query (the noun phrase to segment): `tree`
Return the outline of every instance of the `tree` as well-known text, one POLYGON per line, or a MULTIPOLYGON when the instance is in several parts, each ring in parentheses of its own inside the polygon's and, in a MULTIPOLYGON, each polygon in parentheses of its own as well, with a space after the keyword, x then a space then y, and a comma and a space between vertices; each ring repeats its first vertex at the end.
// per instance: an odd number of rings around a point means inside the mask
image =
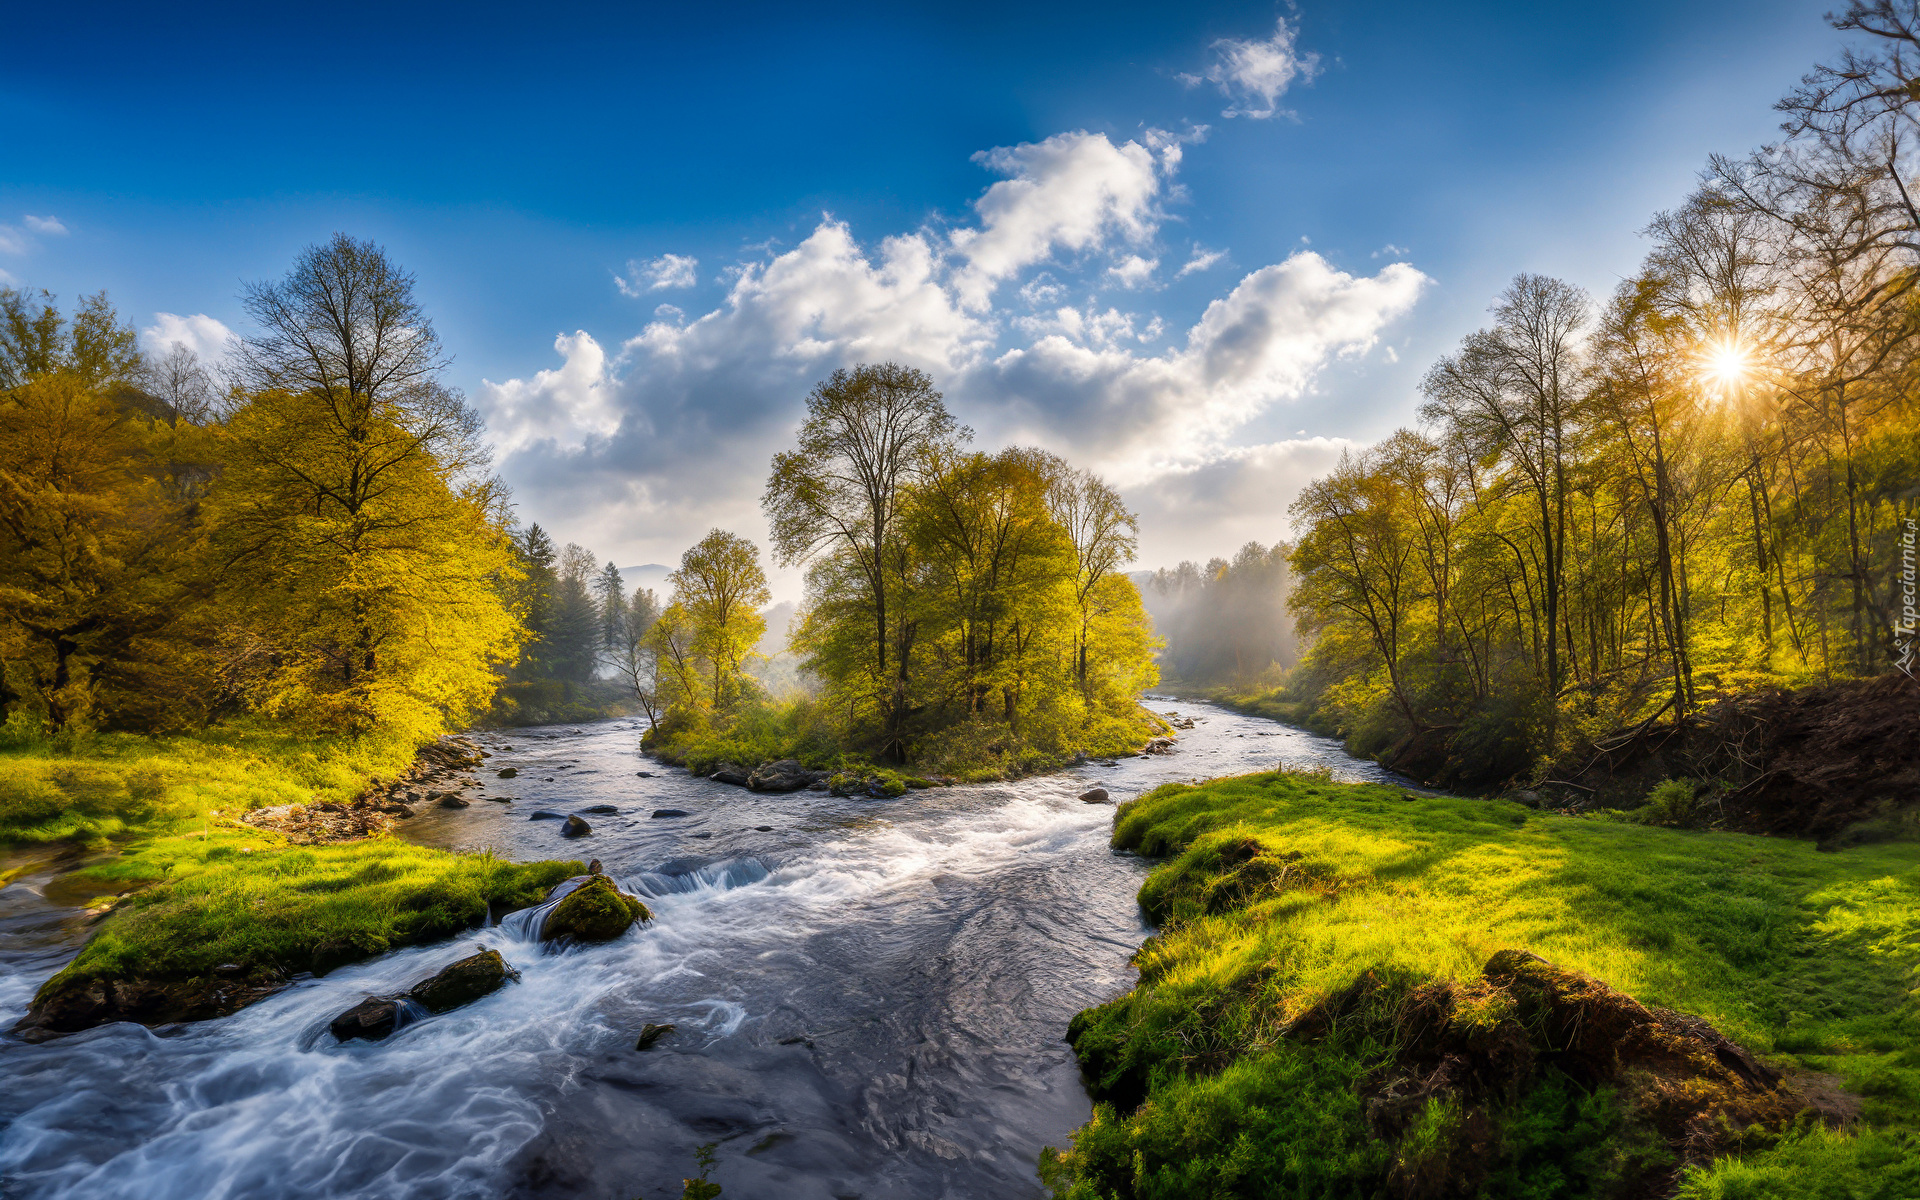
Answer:
POLYGON ((1092 472, 1067 468, 1063 462, 1049 485, 1048 500, 1055 519, 1064 528, 1075 555, 1074 596, 1079 615, 1074 648, 1076 680, 1084 692, 1088 688, 1089 641, 1095 617, 1096 598, 1104 582, 1132 560, 1137 549, 1138 517, 1126 508, 1117 491, 1092 472))
POLYGON ((0 389, 12 389, 56 373, 69 374, 83 389, 98 391, 139 378, 143 365, 133 328, 120 322, 104 291, 84 298, 70 323, 55 306, 52 295, 42 290, 36 298, 22 289, 0 289, 0 389))
POLYGON ((626 683, 648 720, 650 731, 657 731, 668 701, 664 684, 660 648, 653 634, 662 610, 652 589, 638 588, 623 606, 618 624, 603 659, 617 678, 626 683))
POLYGON ((193 424, 206 424, 220 413, 222 405, 220 384, 215 374, 191 347, 177 343, 160 359, 146 364, 142 381, 149 392, 163 402, 172 420, 183 420, 193 424))
POLYGON ((1558 280, 1522 273, 1494 305, 1495 326, 1467 337, 1458 354, 1441 360, 1427 374, 1421 386, 1429 401, 1422 414, 1431 420, 1450 421, 1476 453, 1497 457, 1510 468, 1535 500, 1536 575, 1540 582, 1542 612, 1534 636, 1543 660, 1543 685, 1551 701, 1561 690, 1562 594, 1566 564, 1568 494, 1567 461, 1572 452, 1582 368, 1579 335, 1589 319, 1590 305, 1584 291, 1558 280))
POLYGON ((847 582, 857 581, 868 616, 871 657, 866 664, 882 709, 882 724, 896 752, 908 704, 907 661, 893 649, 897 619, 888 602, 900 583, 896 530, 906 489, 934 451, 970 437, 952 418, 928 376, 912 368, 886 363, 836 371, 810 393, 796 449, 776 455, 762 504, 771 524, 775 554, 782 566, 806 562, 823 555, 844 557, 852 569, 847 582))
POLYGON ((597 606, 601 632, 601 645, 604 650, 611 650, 621 639, 627 624, 626 617, 628 604, 620 571, 610 559, 593 581, 592 588, 597 606))
POLYGON ((16 699, 6 664, 18 664, 38 702, 46 727, 55 732, 95 722, 161 725, 179 704, 192 701, 202 682, 190 648, 173 635, 199 619, 189 558, 194 510, 169 487, 169 436, 142 416, 110 401, 76 372, 56 368, 0 393, 0 711, 16 699), (167 672, 164 682, 149 677, 156 668, 167 672))
POLYGON ((304 251, 283 281, 248 286, 243 301, 263 332, 242 343, 241 370, 255 390, 215 435, 225 472, 209 503, 224 593, 287 650, 287 666, 263 701, 283 711, 319 714, 357 732, 392 723, 422 729, 469 710, 492 693, 494 664, 510 659, 525 634, 495 584, 516 572, 506 529, 505 494, 496 480, 481 474, 487 462, 479 417, 436 378, 443 364, 430 320, 412 296, 413 278, 393 265, 376 246, 342 236, 304 251))
POLYGON ((761 611, 772 600, 756 546, 746 538, 715 528, 683 555, 679 568, 668 577, 674 589, 673 606, 682 610, 691 629, 691 650, 705 665, 711 684, 711 704, 717 710, 724 710, 737 701, 743 661, 766 631, 761 611))
POLYGON ((600 612, 591 591, 599 575, 599 563, 591 552, 575 543, 568 543, 559 553, 553 593, 552 623, 544 666, 549 675, 571 685, 584 684, 593 678, 604 643, 600 612))

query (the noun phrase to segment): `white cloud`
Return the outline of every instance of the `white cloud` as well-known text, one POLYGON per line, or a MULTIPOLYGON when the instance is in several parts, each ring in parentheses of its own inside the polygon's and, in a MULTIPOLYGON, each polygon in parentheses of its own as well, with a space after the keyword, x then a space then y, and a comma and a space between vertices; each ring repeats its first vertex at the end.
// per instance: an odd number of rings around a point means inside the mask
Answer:
POLYGON ((1404 258, 1410 253, 1408 249, 1392 243, 1388 243, 1370 254, 1371 258, 1377 259, 1383 257, 1404 258))
POLYGON ((1108 274, 1124 287, 1136 288, 1150 280, 1159 263, 1157 258, 1147 258, 1137 254, 1125 256, 1108 269, 1108 274))
POLYGON ((1189 259, 1177 273, 1176 278, 1206 270, 1224 259, 1225 251, 1205 250, 1196 244, 1189 259))
POLYGON ((1235 448, 1203 464, 1165 473, 1127 490, 1126 498, 1141 516, 1140 564, 1148 569, 1174 565, 1185 558, 1203 561, 1216 554, 1227 555, 1250 540, 1269 544, 1292 536, 1287 510, 1306 482, 1334 467, 1343 451, 1359 445, 1344 438, 1314 437, 1235 448))
POLYGON ((1366 353, 1387 323, 1409 311, 1429 280, 1412 267, 1397 263, 1368 278, 1340 272, 1313 252, 1298 252, 1283 262, 1248 274, 1229 295, 1210 304, 1180 347, 1155 356, 1078 342, 1062 330, 998 356, 976 384, 983 400, 993 399, 1015 416, 1008 422, 1013 432, 1094 453, 1100 466, 1122 480, 1135 481, 1207 460, 1225 451, 1232 434, 1275 403, 1300 397, 1329 360, 1366 353))
MULTIPOLYGON (((22 217, 23 226, 0 223, 0 254, 18 255, 27 253, 35 244, 35 235, 46 236, 56 236, 68 233, 68 228, 56 218, 26 215, 22 217)), ((5 280, 10 283, 13 277, 8 275, 5 280)))
POLYGON ((184 345, 209 364, 217 365, 227 356, 233 336, 232 331, 219 320, 203 313, 184 316, 166 312, 155 312, 155 323, 142 329, 140 339, 143 349, 152 357, 164 357, 175 345, 184 345))
POLYGON ((1293 83, 1309 84, 1319 71, 1319 55, 1312 53, 1301 54, 1297 47, 1298 30, 1282 15, 1271 38, 1260 40, 1222 38, 1211 44, 1215 59, 1201 75, 1180 76, 1191 86, 1210 81, 1229 99, 1229 107, 1221 113, 1225 117, 1269 118, 1282 113, 1276 103, 1293 83))
POLYGON ((483 381, 482 386, 490 430, 500 446, 509 451, 545 443, 578 450, 613 433, 620 426, 621 414, 605 351, 589 333, 557 334, 553 346, 564 362, 558 369, 541 370, 531 380, 483 381))
POLYGON ((615 276, 616 285, 624 295, 637 298, 649 292, 667 289, 694 287, 697 282, 698 259, 692 256, 665 254, 649 261, 629 260, 627 267, 630 277, 615 276))
POLYGON ((1155 203, 1161 189, 1161 173, 1178 164, 1179 142, 1164 134, 1150 139, 1161 151, 1131 140, 1116 147, 1105 135, 1080 132, 1058 134, 1041 142, 998 148, 975 155, 975 160, 1007 178, 992 185, 974 205, 980 227, 955 230, 949 236, 950 249, 965 263, 952 280, 964 307, 975 311, 987 308, 996 285, 1027 267, 1049 258, 1058 249, 1079 253, 1103 248, 1115 239, 1135 245, 1149 241, 1161 221, 1155 203))
POLYGON ((844 223, 824 218, 802 242, 731 267, 726 299, 704 314, 662 305, 644 329, 615 348, 580 331, 554 340, 560 364, 526 378, 484 383, 477 398, 528 517, 624 560, 669 561, 714 524, 764 537, 757 501, 771 454, 788 443, 811 386, 837 367, 889 359, 926 370, 987 447, 1018 440, 1046 445, 1130 488, 1152 521, 1200 538, 1224 510, 1210 498, 1273 486, 1260 472, 1318 462, 1319 449, 1244 447, 1234 442, 1257 417, 1308 392, 1329 362, 1369 352, 1386 326, 1413 306, 1429 280, 1398 262, 1367 276, 1340 271, 1309 250, 1247 274, 1182 330, 1169 331, 1163 319, 1107 306, 1062 304, 1071 289, 1054 272, 1081 271, 1080 281, 1144 276, 1157 262, 1145 249, 1157 225, 1166 150, 1071 133, 996 158, 1009 177, 981 198, 978 226, 958 231, 920 231, 863 244, 844 223), (1093 263, 1052 263, 1056 251, 1116 252, 1093 263), (991 301, 999 282, 1020 284, 1018 301, 1003 310, 991 301))

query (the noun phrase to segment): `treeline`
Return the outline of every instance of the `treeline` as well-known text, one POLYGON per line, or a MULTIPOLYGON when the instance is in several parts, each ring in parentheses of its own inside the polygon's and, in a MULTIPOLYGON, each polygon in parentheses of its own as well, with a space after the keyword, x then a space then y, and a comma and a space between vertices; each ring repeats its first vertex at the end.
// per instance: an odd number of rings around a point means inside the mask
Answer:
POLYGON ((1297 639, 1287 601, 1290 585, 1288 544, 1276 543, 1271 549, 1251 541, 1230 560, 1215 557, 1203 567, 1189 561, 1155 571, 1145 579, 1144 602, 1165 645, 1158 659, 1170 679, 1181 684, 1247 688, 1278 681, 1298 659, 1297 639))
POLYGON ((184 350, 150 362, 102 294, 65 316, 46 294, 0 291, 0 708, 14 737, 70 736, 96 727, 156 731, 201 727, 227 716, 256 712, 326 732, 429 735, 484 708, 526 635, 509 593, 518 574, 504 489, 489 473, 479 417, 439 379, 447 361, 408 276, 372 245, 342 236, 304 252, 285 279, 247 287, 242 300, 260 332, 239 345, 219 374, 184 350))
POLYGON ((1311 484, 1295 502, 1294 608, 1313 645, 1291 690, 1357 744, 1442 778, 1488 783, 1526 772, 1605 729, 1687 713, 1725 692, 1885 673, 1905 650, 1901 621, 1912 583, 1903 542, 1920 507, 1920 214, 1906 197, 1915 170, 1907 127, 1920 110, 1901 63, 1917 49, 1909 5, 1856 5, 1840 22, 1879 46, 1815 73, 1781 104, 1792 137, 1743 160, 1716 158, 1685 205, 1652 220, 1645 263, 1602 304, 1564 281, 1522 274, 1496 302, 1492 322, 1426 373, 1422 430, 1403 430, 1311 484))
POLYGON ((1134 698, 1155 679, 1152 632, 1137 589, 1122 571, 1133 556, 1137 523, 1111 486, 1045 452, 1016 446, 991 455, 973 450, 925 374, 888 363, 837 372, 813 391, 795 449, 777 455, 763 500, 780 562, 807 565, 807 597, 791 638, 813 694, 772 706, 750 673, 770 597, 756 545, 719 529, 688 551, 671 577, 672 597, 647 628, 631 619, 612 659, 652 721, 651 744, 669 755, 752 760, 791 754, 821 758, 844 753, 986 773, 1024 769, 1083 750, 1098 753, 1137 746, 1147 733, 1134 698))
POLYGON ((617 670, 626 647, 650 627, 660 608, 651 589, 638 589, 630 596, 613 561, 601 563, 592 551, 573 542, 557 549, 550 535, 537 523, 512 531, 510 540, 520 569, 506 590, 525 626, 525 641, 518 657, 506 671, 488 717, 507 724, 533 724, 592 719, 626 707, 631 700, 617 670))

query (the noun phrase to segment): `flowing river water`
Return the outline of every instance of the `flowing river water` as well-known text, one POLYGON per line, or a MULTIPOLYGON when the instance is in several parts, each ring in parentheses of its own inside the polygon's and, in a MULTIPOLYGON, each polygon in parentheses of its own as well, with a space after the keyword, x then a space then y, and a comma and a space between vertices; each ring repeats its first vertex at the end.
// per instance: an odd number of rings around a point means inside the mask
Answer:
MULTIPOLYGON (((0 1196, 10 1200, 301 1200, 321 1197, 624 1200, 678 1197, 701 1143, 719 1143, 714 1177, 729 1199, 1037 1198, 1036 1155, 1089 1118, 1091 1108, 1063 1035, 1073 1014, 1131 987, 1130 954, 1147 935, 1134 895, 1150 864, 1107 848, 1114 809, 1076 799, 1096 784, 1123 801, 1161 784, 1288 765, 1329 768, 1340 779, 1393 779, 1324 737, 1194 702, 1153 698, 1152 707, 1197 719, 1173 752, 1013 782, 922 791, 886 801, 750 793, 642 758, 633 721, 482 733, 484 795, 515 801, 423 810, 402 835, 429 846, 492 849, 514 859, 594 857, 656 916, 613 943, 546 952, 527 913, 296 984, 226 1019, 156 1030, 115 1023, 36 1046, 0 1038, 0 1196), (499 948, 523 979, 471 1005, 406 1026, 384 1042, 335 1043, 326 1022, 368 994, 395 991, 483 947, 499 948), (566 813, 611 803, 617 815, 588 815, 593 835, 568 841, 536 808, 566 813), (647 1022, 676 1026, 651 1051, 634 1049, 647 1022)), ((0 890, 0 1017, 9 1027, 83 936, 82 897, 64 893, 49 863, 0 890)))

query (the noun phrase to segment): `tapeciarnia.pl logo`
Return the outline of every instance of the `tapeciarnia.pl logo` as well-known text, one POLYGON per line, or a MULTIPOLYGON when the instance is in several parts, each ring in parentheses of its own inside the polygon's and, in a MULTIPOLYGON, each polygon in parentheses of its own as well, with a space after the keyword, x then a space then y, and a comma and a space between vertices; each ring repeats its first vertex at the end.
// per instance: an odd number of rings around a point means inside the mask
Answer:
POLYGON ((1920 612, 1916 608, 1916 528, 1920 520, 1906 517, 1901 542, 1901 568, 1897 575, 1901 596, 1900 612, 1894 623, 1895 666, 1911 678, 1915 676, 1916 658, 1916 629, 1920 624, 1920 612))

